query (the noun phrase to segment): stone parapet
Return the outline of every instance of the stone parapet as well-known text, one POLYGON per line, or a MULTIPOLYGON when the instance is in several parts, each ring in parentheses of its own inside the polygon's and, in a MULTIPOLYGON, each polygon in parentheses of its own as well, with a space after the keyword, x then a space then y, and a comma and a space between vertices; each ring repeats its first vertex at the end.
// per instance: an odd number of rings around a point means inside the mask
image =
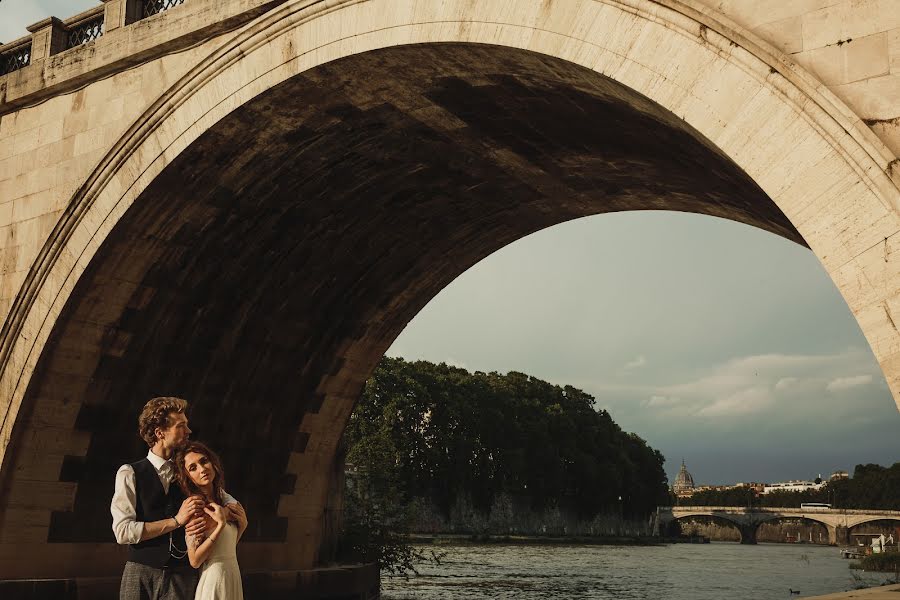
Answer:
MULTIPOLYGON (((105 78, 117 72, 196 45, 225 32, 234 30, 286 0, 233 0, 225 2, 188 1, 146 16, 142 0, 105 0, 104 4, 65 21, 53 17, 31 26, 32 59, 30 64, 17 70, 14 75, 0 75, 0 116, 19 107, 27 106, 105 78), (103 14, 103 33, 91 50, 67 46, 66 39, 70 28, 103 14)), ((28 38, 24 38, 0 47, 0 56, 14 49, 28 44, 28 38)))

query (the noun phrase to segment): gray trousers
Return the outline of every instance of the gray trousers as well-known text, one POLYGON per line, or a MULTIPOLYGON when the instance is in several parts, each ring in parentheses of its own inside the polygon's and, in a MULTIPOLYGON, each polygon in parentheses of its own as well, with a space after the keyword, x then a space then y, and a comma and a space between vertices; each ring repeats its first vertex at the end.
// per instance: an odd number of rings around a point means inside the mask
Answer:
POLYGON ((176 569, 160 569, 129 561, 125 565, 120 588, 120 600, 193 600, 198 582, 199 577, 197 571, 189 567, 183 567, 176 569))

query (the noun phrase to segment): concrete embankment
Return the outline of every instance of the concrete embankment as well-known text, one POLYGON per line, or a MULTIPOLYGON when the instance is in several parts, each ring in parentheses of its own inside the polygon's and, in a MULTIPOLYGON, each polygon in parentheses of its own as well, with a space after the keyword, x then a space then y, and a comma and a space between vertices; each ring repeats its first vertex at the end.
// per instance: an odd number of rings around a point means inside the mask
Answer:
POLYGON ((479 545, 492 544, 515 545, 601 545, 624 546, 655 546, 678 543, 703 543, 695 538, 658 537, 654 536, 555 536, 517 535, 451 534, 413 533, 406 536, 407 540, 413 544, 454 545, 479 545))
POLYGON ((894 584, 894 585, 843 592, 821 596, 809 597, 805 600, 847 600, 851 599, 868 600, 896 600, 900 599, 900 584, 894 584))

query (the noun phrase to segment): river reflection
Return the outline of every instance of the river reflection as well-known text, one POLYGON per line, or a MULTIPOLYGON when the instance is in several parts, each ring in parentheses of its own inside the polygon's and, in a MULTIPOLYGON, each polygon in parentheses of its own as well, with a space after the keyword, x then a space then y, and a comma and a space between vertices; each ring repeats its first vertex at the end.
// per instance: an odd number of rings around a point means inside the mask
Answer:
POLYGON ((724 543, 702 545, 683 544, 653 547, 605 546, 467 545, 425 545, 425 551, 446 552, 440 565, 419 565, 420 575, 407 580, 383 577, 382 590, 384 600, 479 599, 514 598, 518 600, 546 599, 594 599, 759 600, 799 598, 848 590, 858 586, 852 574, 859 574, 868 585, 882 584, 890 575, 850 571, 847 560, 841 559, 837 548, 807 545, 763 544, 752 546, 724 543), (801 591, 799 595, 790 595, 790 589, 801 591))

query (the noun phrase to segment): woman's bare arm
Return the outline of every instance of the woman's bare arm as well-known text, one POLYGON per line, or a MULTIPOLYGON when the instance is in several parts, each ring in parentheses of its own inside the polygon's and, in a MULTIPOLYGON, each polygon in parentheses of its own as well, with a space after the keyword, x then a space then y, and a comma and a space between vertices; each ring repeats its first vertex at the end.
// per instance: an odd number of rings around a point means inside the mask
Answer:
POLYGON ((225 521, 222 515, 221 509, 218 505, 210 504, 206 509, 212 518, 216 525, 212 532, 205 539, 201 541, 199 536, 190 536, 187 540, 187 546, 189 562, 193 568, 199 568, 207 559, 217 539, 225 525, 225 521), (216 507, 221 519, 217 519, 213 515, 210 507, 216 507))

